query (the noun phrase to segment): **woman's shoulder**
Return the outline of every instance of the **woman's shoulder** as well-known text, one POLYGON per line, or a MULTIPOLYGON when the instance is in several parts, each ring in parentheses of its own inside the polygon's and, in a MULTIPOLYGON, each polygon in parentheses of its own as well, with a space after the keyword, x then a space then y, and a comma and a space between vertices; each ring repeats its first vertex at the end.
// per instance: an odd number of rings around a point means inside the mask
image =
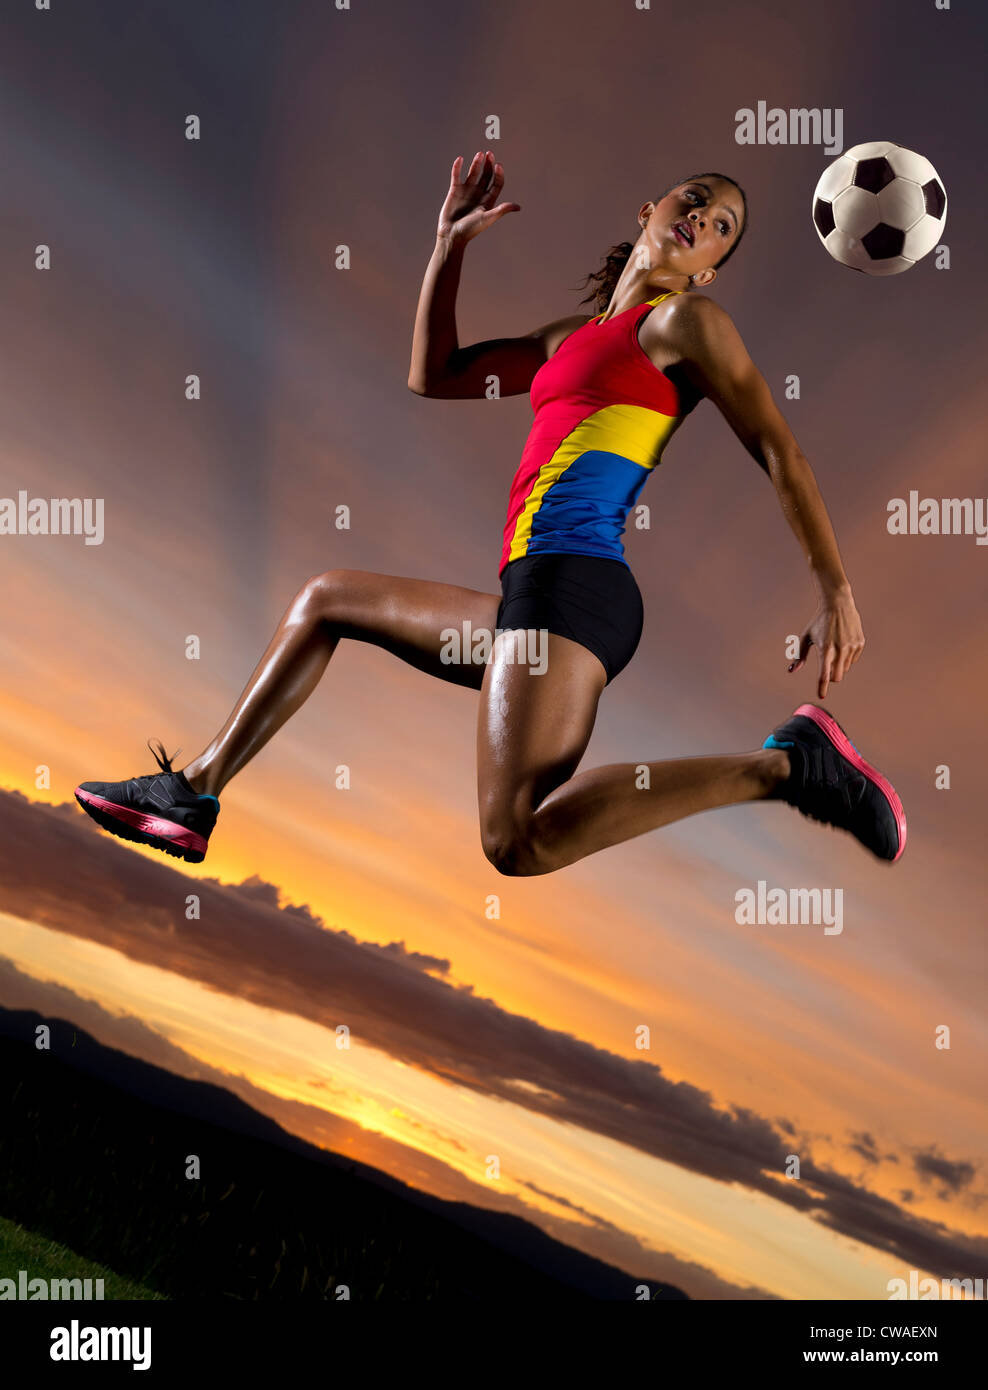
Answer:
POLYGON ((730 315, 717 301, 708 295, 694 290, 673 295, 660 306, 668 309, 667 319, 671 322, 685 321, 698 325, 707 325, 714 327, 718 324, 728 324, 732 322, 730 315))
POLYGON ((656 343, 662 342, 668 348, 687 358, 700 346, 708 350, 715 350, 717 342, 725 337, 734 339, 736 332, 731 315, 714 299, 695 290, 673 295, 656 307, 646 320, 646 326, 651 325, 650 333, 656 343))
POLYGON ((654 365, 672 379, 691 410, 703 394, 690 374, 689 364, 723 361, 730 354, 739 338, 730 316, 717 301, 696 291, 674 294, 659 304, 645 319, 640 344, 654 365))

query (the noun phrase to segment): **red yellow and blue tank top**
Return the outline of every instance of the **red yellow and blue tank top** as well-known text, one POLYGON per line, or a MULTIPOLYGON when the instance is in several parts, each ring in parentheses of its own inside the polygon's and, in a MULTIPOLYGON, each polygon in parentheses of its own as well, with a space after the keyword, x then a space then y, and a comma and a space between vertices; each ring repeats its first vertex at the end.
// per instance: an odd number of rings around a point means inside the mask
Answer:
POLYGON ((512 559, 544 553, 577 553, 625 560, 622 541, 628 515, 651 471, 659 463, 664 445, 682 417, 680 395, 674 383, 652 363, 637 339, 639 324, 651 308, 677 291, 667 291, 600 324, 595 317, 569 335, 533 378, 530 395, 535 416, 510 493, 499 574, 512 559))

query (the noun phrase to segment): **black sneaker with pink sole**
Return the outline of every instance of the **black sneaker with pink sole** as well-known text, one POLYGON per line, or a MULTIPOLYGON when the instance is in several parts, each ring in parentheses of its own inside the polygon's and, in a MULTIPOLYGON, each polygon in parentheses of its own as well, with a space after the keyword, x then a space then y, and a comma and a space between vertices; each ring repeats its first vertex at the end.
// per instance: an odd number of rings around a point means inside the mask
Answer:
POLYGON ((84 811, 101 827, 117 837, 150 846, 191 863, 202 862, 220 809, 219 800, 214 796, 196 793, 181 772, 175 772, 159 741, 157 750, 148 743, 160 769, 158 773, 135 777, 118 783, 86 782, 75 788, 75 796, 84 811))
POLYGON ((894 863, 904 851, 907 834, 905 813, 901 802, 890 782, 864 759, 831 714, 815 704, 801 704, 789 719, 775 729, 762 747, 786 749, 791 763, 791 775, 774 790, 772 797, 786 801, 806 817, 846 830, 878 858, 894 863))

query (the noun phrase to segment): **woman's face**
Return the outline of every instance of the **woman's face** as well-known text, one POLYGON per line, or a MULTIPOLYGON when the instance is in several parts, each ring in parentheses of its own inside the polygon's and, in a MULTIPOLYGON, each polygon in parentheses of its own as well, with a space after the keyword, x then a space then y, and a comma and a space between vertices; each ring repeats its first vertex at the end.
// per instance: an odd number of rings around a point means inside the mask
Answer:
POLYGON ((649 246, 651 266, 672 269, 686 276, 694 276, 715 266, 733 245, 743 226, 744 210, 741 195, 736 186, 724 180, 710 177, 684 183, 667 193, 657 204, 647 203, 640 211, 639 217, 648 217, 642 234, 649 246))

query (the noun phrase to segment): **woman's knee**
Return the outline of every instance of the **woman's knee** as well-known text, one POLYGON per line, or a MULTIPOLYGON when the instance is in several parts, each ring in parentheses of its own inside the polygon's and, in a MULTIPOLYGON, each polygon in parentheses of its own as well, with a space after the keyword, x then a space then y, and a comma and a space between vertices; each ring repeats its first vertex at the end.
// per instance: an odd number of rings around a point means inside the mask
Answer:
POLYGON ((326 621, 338 621, 343 616, 345 599, 350 589, 350 572, 342 569, 334 569, 316 574, 309 578, 298 593, 293 607, 306 617, 326 621))
POLYGON ((532 818, 525 820, 517 818, 506 819, 496 816, 481 819, 481 840, 486 859, 504 876, 533 876, 549 872, 552 867, 539 840, 532 818))

